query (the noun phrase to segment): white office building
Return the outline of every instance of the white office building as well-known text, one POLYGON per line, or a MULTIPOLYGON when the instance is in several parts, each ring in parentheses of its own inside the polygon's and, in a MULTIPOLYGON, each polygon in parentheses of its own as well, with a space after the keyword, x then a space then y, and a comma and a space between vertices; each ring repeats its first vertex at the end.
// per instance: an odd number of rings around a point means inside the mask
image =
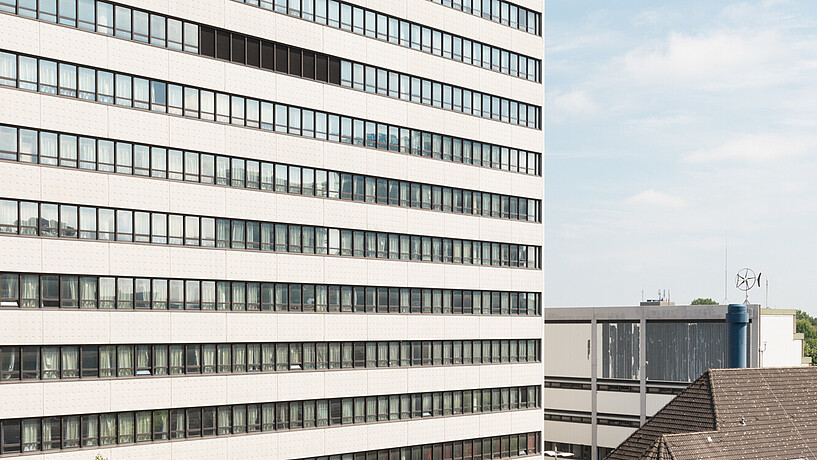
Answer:
MULTIPOLYGON (((569 453, 577 460, 601 460, 706 370, 726 367, 727 344, 726 305, 677 306, 672 303, 647 302, 637 307, 608 307, 548 308, 545 326, 545 387, 544 391, 545 449, 569 453)), ((812 361, 803 355, 803 334, 796 333, 796 310, 773 309, 750 305, 747 333, 747 366, 752 367, 785 367, 807 365, 812 361)))
POLYGON ((0 255, 0 458, 91 459, 197 458, 380 459, 534 457, 542 454, 542 207, 543 3, 535 0, 199 0, 0 0, 0 255))

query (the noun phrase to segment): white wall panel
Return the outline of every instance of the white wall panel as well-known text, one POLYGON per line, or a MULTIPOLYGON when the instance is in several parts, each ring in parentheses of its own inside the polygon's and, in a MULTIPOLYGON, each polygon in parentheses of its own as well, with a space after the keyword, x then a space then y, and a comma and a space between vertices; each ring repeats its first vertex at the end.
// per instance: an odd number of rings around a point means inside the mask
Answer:
MULTIPOLYGON (((543 406, 547 409, 556 409, 591 412, 592 408, 592 395, 590 390, 578 390, 558 388, 544 388, 544 402, 543 406)), ((606 393, 615 396, 620 396, 621 393, 598 392, 599 395, 606 393)), ((599 412, 609 413, 610 411, 599 408, 599 412)), ((640 395, 635 394, 636 401, 640 395)), ((636 412, 638 409, 638 405, 636 405, 636 412)))
MULTIPOLYGON (((395 153, 0 87, 0 122, 121 140, 509 195, 542 199, 543 178, 395 153)), ((0 344, 214 343, 225 342, 522 339, 538 338, 542 332, 541 317, 342 313, 2 310, 0 314, 0 344)), ((542 291, 543 271, 505 268, 201 248, 0 236, 0 271, 385 286, 460 289, 542 291)), ((506 363, 466 366, 327 370, 231 375, 206 375, 0 384, 0 418, 257 402, 535 384, 540 384, 544 366, 537 363, 506 363)), ((544 228, 539 224, 154 179, 2 162, 5 197, 347 228, 542 245, 544 228)), ((0 39, 8 49, 167 80, 536 151, 543 149, 543 132, 207 58, 2 14, 0 18, 0 39)), ((84 458, 97 451, 109 458, 292 458, 531 431, 544 426, 540 409, 354 426, 49 453, 31 458, 84 458)), ((531 103, 542 104, 544 93, 541 85, 227 0, 180 1, 156 0, 123 0, 125 4, 229 29, 531 103)), ((541 58, 543 39, 427 1, 353 0, 359 4, 541 58)), ((574 332, 546 344, 561 347, 578 335, 574 332)))

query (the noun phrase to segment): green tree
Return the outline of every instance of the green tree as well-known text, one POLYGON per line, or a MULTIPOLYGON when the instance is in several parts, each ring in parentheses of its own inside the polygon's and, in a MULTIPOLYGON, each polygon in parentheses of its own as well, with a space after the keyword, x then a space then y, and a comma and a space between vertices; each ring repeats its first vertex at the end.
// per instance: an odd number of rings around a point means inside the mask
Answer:
POLYGON ((718 302, 715 301, 710 298, 695 298, 691 303, 691 305, 718 305, 718 302))
POLYGON ((813 317, 802 311, 798 310, 796 316, 797 320, 796 327, 796 332, 804 334, 804 356, 808 356, 812 358, 812 365, 817 365, 817 330, 815 330, 815 326, 817 326, 817 318, 813 317))

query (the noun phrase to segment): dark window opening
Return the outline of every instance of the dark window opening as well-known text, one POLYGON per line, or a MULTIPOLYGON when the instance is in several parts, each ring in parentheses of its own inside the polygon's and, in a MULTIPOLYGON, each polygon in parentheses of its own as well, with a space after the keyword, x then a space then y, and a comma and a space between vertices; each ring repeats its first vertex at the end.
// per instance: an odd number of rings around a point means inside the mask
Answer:
POLYGON ((212 57, 216 57, 215 50, 215 30, 211 28, 201 26, 200 29, 200 50, 201 54, 212 57))
POLYGON ((229 32, 218 30, 216 33, 216 57, 219 59, 230 60, 230 36, 229 32))
POLYGON ((246 63, 245 46, 245 39, 242 35, 233 34, 231 42, 232 44, 231 48, 232 48, 231 58, 232 62, 244 64, 246 63))

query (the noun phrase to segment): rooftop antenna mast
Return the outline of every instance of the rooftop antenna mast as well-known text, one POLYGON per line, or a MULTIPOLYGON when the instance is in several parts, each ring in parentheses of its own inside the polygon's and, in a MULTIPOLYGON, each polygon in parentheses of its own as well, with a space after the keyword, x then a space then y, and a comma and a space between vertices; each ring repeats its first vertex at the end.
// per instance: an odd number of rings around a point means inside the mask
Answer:
POLYGON ((727 244, 728 240, 728 235, 725 230, 724 249, 725 253, 724 266, 724 299, 723 304, 728 306, 728 248, 727 244))

